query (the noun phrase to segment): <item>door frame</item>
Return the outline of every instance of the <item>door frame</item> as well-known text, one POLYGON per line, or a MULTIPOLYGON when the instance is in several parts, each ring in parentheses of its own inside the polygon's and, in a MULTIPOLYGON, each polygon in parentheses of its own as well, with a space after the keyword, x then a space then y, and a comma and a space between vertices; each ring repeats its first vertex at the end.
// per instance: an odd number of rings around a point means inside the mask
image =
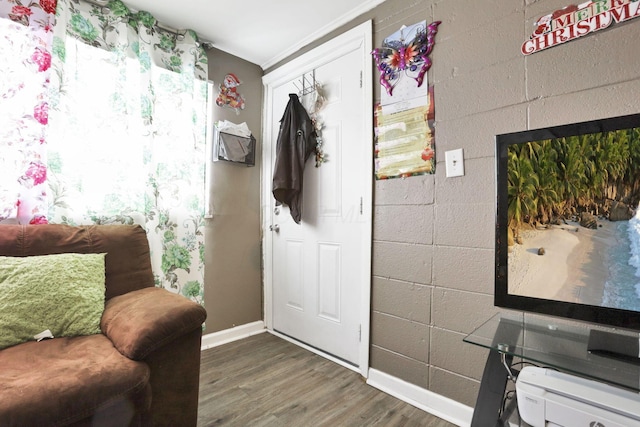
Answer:
POLYGON ((366 111, 363 117, 363 137, 367 139, 367 151, 353 161, 362 160, 362 169, 368 178, 362 188, 363 204, 363 218, 366 222, 362 246, 369 254, 361 267, 363 280, 360 291, 361 305, 359 363, 357 368, 309 346, 305 347, 344 366, 357 371, 367 379, 369 367, 371 295, 372 210, 373 202, 373 112, 372 58, 370 53, 372 49, 372 22, 369 20, 340 35, 283 65, 263 77, 264 97, 263 101, 262 152, 262 177, 261 202, 264 287, 264 316, 266 328, 273 333, 273 299, 272 266, 273 256, 272 252, 273 236, 269 229, 271 217, 270 202, 272 195, 272 170, 270 154, 276 141, 272 140, 273 131, 280 118, 282 111, 274 112, 271 108, 273 97, 273 88, 296 79, 318 67, 355 49, 362 49, 362 104, 366 111))

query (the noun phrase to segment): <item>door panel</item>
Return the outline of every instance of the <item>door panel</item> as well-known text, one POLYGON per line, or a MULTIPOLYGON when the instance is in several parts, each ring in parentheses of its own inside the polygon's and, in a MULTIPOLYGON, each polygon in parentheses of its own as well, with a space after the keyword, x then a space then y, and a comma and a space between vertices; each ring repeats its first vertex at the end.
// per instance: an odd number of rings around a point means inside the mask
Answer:
POLYGON ((319 46, 269 73, 263 79, 265 84, 263 166, 263 186, 265 318, 267 328, 278 331, 310 346, 321 354, 337 356, 345 366, 357 367, 365 377, 368 371, 371 264, 371 244, 373 164, 372 117, 372 79, 371 40, 372 22, 368 21, 319 46), (313 71, 324 89, 328 99, 320 115, 322 122, 323 149, 328 161, 316 168, 312 157, 305 167, 301 225, 295 224, 286 206, 276 206, 271 191, 275 151, 280 120, 291 93, 298 93, 302 76, 313 71))
POLYGON ((286 290, 287 302, 287 306, 294 309, 304 310, 304 278, 303 274, 304 266, 303 260, 304 260, 303 242, 294 240, 286 240, 286 254, 284 258, 285 262, 283 272, 285 276, 284 284, 288 287, 286 290))
MULTIPOLYGON (((302 221, 299 225, 292 221, 287 206, 275 207, 275 200, 271 197, 272 224, 278 224, 279 232, 274 233, 272 240, 273 262, 273 325, 274 329, 356 365, 359 363, 359 339, 362 299, 362 282, 370 280, 363 275, 361 267, 371 253, 362 245, 368 224, 360 208, 364 190, 371 180, 362 164, 371 159, 362 159, 362 153, 368 152, 366 144, 370 143, 363 126, 365 112, 361 86, 362 52, 359 48, 317 67, 315 71, 316 78, 326 91, 327 101, 319 115, 325 126, 322 130, 323 148, 328 160, 316 169, 314 159, 309 159, 304 174, 302 221)), ((274 88, 274 116, 279 118, 293 89, 293 82, 274 88)), ((275 160, 275 143, 272 147, 271 166, 275 160)), ((277 138, 278 125, 271 134, 277 138)))
POLYGON ((342 268, 341 263, 342 257, 340 244, 332 243, 319 243, 319 255, 318 266, 319 272, 318 283, 322 285, 318 287, 318 314, 321 318, 338 323, 341 323, 341 306, 340 301, 342 293, 342 268))

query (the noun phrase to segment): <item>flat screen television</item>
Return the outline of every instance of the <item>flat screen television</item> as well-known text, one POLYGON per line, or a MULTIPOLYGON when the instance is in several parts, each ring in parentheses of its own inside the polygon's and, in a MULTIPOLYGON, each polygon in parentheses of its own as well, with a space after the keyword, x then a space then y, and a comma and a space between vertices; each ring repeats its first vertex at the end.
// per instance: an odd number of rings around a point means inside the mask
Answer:
POLYGON ((580 320, 640 331, 640 172, 640 114, 631 115, 504 134, 496 136, 497 195, 495 281, 495 306, 580 320))

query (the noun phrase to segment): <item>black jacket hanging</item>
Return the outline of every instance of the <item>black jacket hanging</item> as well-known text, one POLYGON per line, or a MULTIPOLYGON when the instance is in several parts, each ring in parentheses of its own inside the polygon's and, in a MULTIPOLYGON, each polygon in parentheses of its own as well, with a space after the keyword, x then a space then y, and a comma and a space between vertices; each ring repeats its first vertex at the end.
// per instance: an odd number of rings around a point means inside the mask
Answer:
POLYGON ((275 199, 280 202, 289 206, 291 215, 296 223, 300 223, 302 212, 302 199, 303 179, 305 163, 315 150, 316 142, 316 135, 313 124, 306 111, 295 94, 289 94, 289 100, 283 116, 280 122, 280 126, 276 149, 276 158, 274 167, 272 191, 275 199))

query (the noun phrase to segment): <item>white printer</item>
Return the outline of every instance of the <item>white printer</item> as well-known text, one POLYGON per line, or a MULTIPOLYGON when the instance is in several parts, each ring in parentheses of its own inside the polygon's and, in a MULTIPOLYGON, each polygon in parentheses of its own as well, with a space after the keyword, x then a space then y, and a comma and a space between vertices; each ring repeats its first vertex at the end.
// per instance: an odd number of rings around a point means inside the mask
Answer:
POLYGON ((522 420, 534 427, 640 427, 640 394, 634 392, 548 369, 528 366, 522 369, 516 381, 516 390, 519 414, 522 420))

